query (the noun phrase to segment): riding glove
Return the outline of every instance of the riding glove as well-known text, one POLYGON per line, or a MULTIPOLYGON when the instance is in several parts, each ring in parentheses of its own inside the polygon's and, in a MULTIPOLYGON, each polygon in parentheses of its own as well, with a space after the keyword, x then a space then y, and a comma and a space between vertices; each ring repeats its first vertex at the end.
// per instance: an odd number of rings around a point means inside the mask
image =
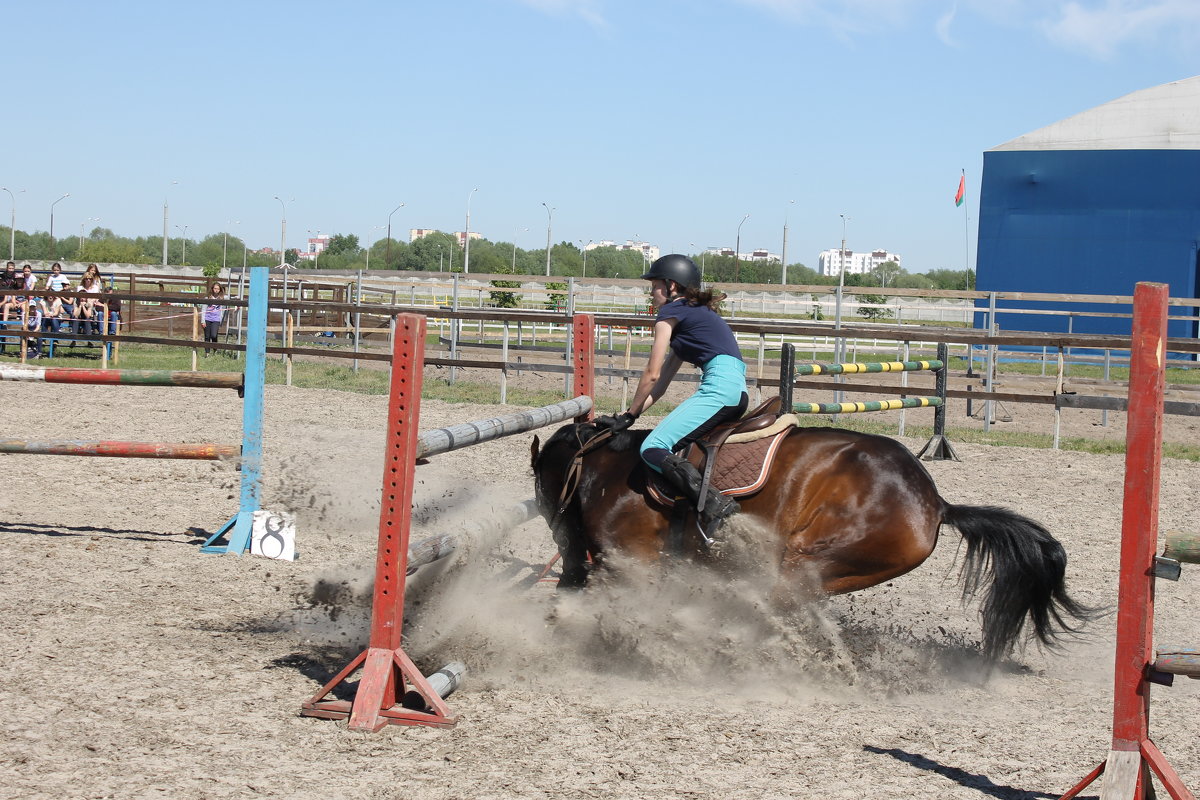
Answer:
POLYGON ((617 415, 608 415, 597 417, 594 422, 598 429, 604 430, 606 429, 614 433, 622 431, 631 427, 636 419, 636 417, 628 412, 617 415))

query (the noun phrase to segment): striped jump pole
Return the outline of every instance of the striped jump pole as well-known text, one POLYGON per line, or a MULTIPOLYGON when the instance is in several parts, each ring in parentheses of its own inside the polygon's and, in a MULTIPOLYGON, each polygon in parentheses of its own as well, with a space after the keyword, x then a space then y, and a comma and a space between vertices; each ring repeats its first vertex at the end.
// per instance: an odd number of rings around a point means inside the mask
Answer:
POLYGON ((855 362, 835 364, 818 364, 798 365, 794 366, 794 376, 837 375, 915 371, 938 370, 944 368, 944 362, 940 360, 923 360, 919 361, 875 362, 855 362))
POLYGON ((243 374, 234 372, 202 372, 159 370, 111 370, 80 368, 53 368, 21 367, 8 364, 0 364, 0 381, 20 381, 71 384, 190 387, 195 388, 227 388, 241 390, 243 385, 243 374))
POLYGON ((1155 670, 1153 650, 1156 550, 1158 534, 1165 368, 1163 354, 1167 336, 1168 285, 1143 282, 1135 286, 1130 365, 1127 432, 1116 633, 1112 738, 1107 758, 1060 799, 1070 800, 1103 774, 1103 800, 1143 800, 1153 794, 1150 775, 1152 770, 1173 800, 1196 800, 1149 735, 1150 690, 1152 683, 1170 684, 1171 675, 1155 670))
POLYGON ((801 414, 839 414, 872 412, 927 407, 937 407, 942 405, 942 398, 927 396, 872 401, 833 403, 793 403, 792 413, 801 414))
POLYGON ((237 458, 241 448, 235 445, 137 442, 116 441, 43 440, 0 439, 0 453, 15 454, 110 457, 191 460, 216 460, 237 458))
POLYGON ((402 639, 406 578, 409 569, 412 502, 416 463, 421 456, 442 453, 588 413, 592 407, 591 398, 581 397, 531 412, 523 412, 486 421, 453 426, 422 434, 418 432, 420 399, 423 378, 426 319, 423 315, 399 314, 395 326, 381 505, 370 635, 368 646, 301 707, 301 715, 331 719, 347 719, 350 730, 377 731, 389 724, 449 727, 457 722, 444 701, 403 650, 402 639), (353 700, 328 699, 327 695, 361 669, 353 700), (401 700, 413 691, 425 701, 422 709, 405 707, 401 700))

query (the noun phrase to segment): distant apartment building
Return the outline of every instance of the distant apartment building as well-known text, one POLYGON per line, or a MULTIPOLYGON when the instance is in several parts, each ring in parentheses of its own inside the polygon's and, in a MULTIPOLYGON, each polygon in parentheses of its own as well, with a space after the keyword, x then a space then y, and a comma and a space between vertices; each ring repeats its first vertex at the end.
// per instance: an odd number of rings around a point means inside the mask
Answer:
POLYGON ((818 259, 818 272, 825 276, 837 276, 843 273, 848 274, 866 274, 882 263, 890 261, 901 265, 901 257, 897 254, 891 253, 884 250, 877 250, 866 252, 856 252, 848 249, 844 251, 837 249, 831 249, 820 252, 818 259))
POLYGON ((593 242, 586 246, 585 250, 592 250, 604 247, 611 247, 620 250, 641 252, 644 261, 648 263, 658 259, 661 253, 660 248, 648 242, 626 240, 623 244, 610 240, 602 240, 593 242))
MULTIPOLYGON (((766 249, 761 248, 746 252, 741 252, 738 256, 738 260, 743 261, 781 261, 781 255, 770 252, 766 249)), ((734 257, 734 249, 725 247, 711 247, 704 250, 704 254, 730 257, 734 257)))
POLYGON ((314 260, 328 247, 331 236, 318 234, 317 236, 308 238, 306 244, 306 249, 299 253, 299 259, 314 260))
MULTIPOLYGON (((441 232, 436 229, 410 229, 410 243, 414 242, 431 234, 441 232)), ((465 246, 467 235, 465 232, 457 231, 450 234, 455 238, 459 246, 465 246)), ((473 240, 478 240, 482 239, 482 234, 475 232, 470 232, 469 236, 473 240)))

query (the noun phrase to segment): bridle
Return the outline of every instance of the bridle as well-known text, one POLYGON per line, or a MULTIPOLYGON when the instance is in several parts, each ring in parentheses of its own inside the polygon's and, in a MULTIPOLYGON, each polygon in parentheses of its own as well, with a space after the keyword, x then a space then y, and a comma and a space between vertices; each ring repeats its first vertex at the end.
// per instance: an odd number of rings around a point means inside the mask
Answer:
POLYGON ((578 487, 582 468, 582 460, 585 455, 597 449, 613 436, 611 428, 600 432, 586 442, 582 441, 579 430, 576 426, 575 433, 579 446, 568 467, 564 484, 558 499, 558 507, 550 521, 550 530, 554 531, 563 514, 573 498, 578 487))

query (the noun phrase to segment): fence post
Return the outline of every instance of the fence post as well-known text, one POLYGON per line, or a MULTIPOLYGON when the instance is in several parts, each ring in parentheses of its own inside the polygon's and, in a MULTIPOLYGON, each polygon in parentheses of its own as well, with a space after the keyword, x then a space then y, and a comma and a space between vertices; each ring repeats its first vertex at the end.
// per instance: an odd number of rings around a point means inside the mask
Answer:
MULTIPOLYGON (((452 317, 450 321, 450 357, 453 361, 458 359, 458 345, 460 321, 457 317, 452 317)), ((459 277, 456 273, 452 278, 452 299, 451 308, 453 312, 459 311, 459 277)), ((456 368, 451 366, 449 372, 449 381, 450 385, 454 385, 456 381, 456 368)))
MULTIPOLYGON (((192 338, 193 342, 198 341, 198 331, 199 309, 196 307, 192 307, 192 338)), ((197 371, 198 367, 197 361, 198 357, 198 349, 193 345, 191 355, 191 371, 197 371)))
MULTIPOLYGON (((360 349, 361 333, 360 323, 361 321, 361 312, 356 310, 354 317, 354 352, 358 353, 360 349)), ((361 306, 362 298, 362 285, 363 273, 360 269, 357 274, 355 297, 355 302, 356 308, 361 306)), ((359 368, 359 361, 356 357, 352 364, 352 371, 357 373, 359 368)))
POLYGON ((784 343, 781 348, 781 357, 779 378, 780 414, 787 414, 792 412, 795 374, 795 347, 790 343, 784 343))

